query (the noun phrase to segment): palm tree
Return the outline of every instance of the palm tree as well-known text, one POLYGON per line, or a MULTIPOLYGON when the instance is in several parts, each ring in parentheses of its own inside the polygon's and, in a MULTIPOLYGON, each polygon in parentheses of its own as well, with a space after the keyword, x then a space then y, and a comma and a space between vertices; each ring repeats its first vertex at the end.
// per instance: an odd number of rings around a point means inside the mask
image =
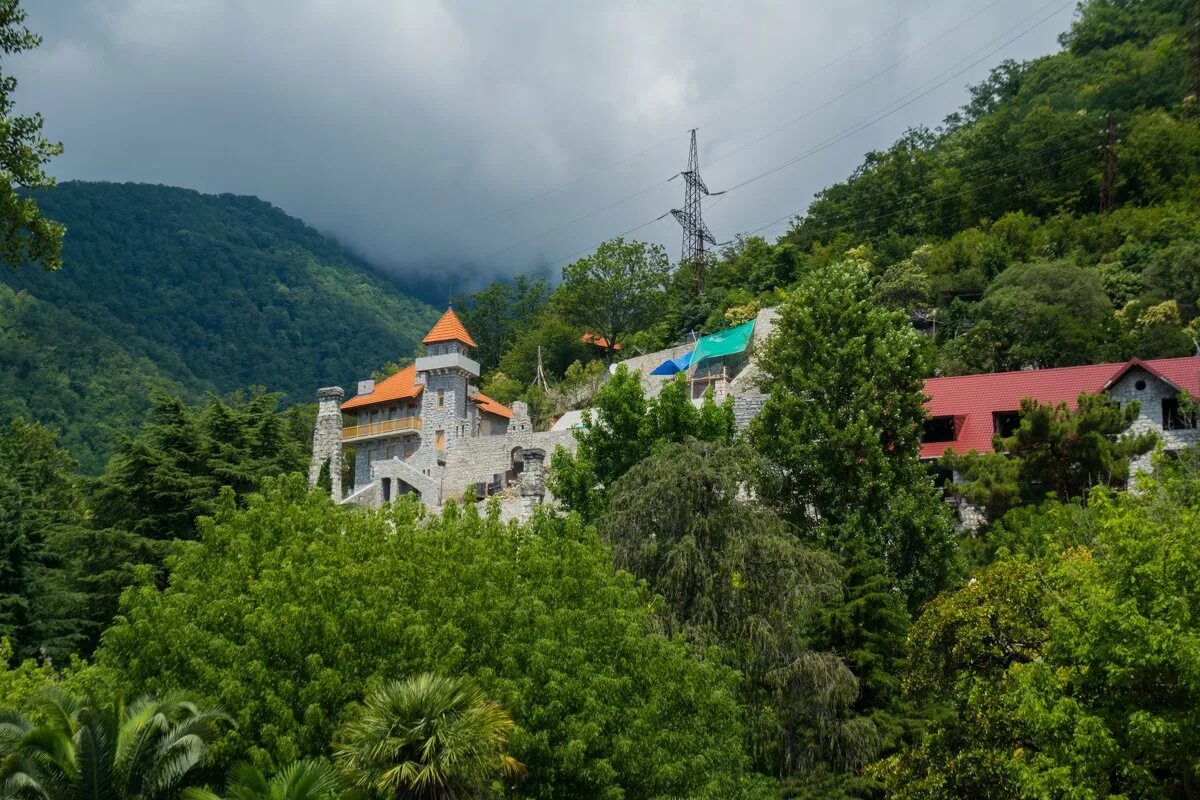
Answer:
MULTIPOLYGON (((296 761, 267 780, 260 770, 248 764, 236 767, 230 776, 226 790, 226 800, 339 800, 345 795, 338 772, 326 762, 315 760, 296 761)), ((189 789, 184 790, 181 800, 222 800, 220 796, 206 789, 189 789)))
POLYGON ((193 778, 195 768, 201 765, 225 715, 216 710, 206 709, 177 693, 157 698, 146 695, 128 704, 120 700, 104 706, 57 692, 46 693, 38 708, 45 724, 37 726, 16 714, 0 715, 0 798, 19 800, 164 800, 173 796, 193 778))
POLYGON ((369 693, 361 713, 344 726, 335 747, 335 761, 350 785, 389 800, 460 800, 490 796, 496 779, 521 773, 523 766, 505 752, 513 720, 496 702, 489 700, 472 680, 423 673, 400 681, 393 681, 369 693))

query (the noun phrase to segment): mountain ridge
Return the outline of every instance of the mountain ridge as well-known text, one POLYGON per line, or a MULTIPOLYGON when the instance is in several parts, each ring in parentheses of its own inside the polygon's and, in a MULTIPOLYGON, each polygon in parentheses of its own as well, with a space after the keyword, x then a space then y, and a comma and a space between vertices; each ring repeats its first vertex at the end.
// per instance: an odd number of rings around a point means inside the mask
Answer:
POLYGON ((67 225, 63 270, 50 273, 31 267, 0 274, 0 415, 37 419, 60 428, 65 442, 88 470, 98 469, 111 446, 111 431, 129 432, 147 407, 149 390, 158 388, 193 399, 254 385, 283 393, 286 403, 307 402, 319 385, 348 384, 380 364, 410 352, 437 314, 433 308, 409 297, 344 246, 263 199, 247 195, 211 194, 158 184, 70 181, 36 194, 47 215, 67 225), (116 396, 99 403, 94 392, 106 384, 116 396))

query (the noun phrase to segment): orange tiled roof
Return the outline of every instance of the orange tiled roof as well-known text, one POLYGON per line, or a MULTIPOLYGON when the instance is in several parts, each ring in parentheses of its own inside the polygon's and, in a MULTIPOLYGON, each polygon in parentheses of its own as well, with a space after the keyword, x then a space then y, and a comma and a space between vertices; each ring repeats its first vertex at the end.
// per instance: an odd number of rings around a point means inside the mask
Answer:
POLYGON ((461 342, 475 348, 476 344, 451 307, 449 308, 423 339, 423 344, 428 344, 453 341, 461 342))
POLYGON ((489 413, 509 419, 512 417, 512 410, 481 393, 478 393, 471 399, 479 405, 480 410, 489 413))
MULTIPOLYGON (((591 333, 586 332, 581 336, 584 343, 593 345, 606 351, 610 349, 608 341, 605 337, 596 335, 591 333)), ((619 342, 611 349, 614 351, 620 351, 622 348, 619 342)))
POLYGON ((411 364, 400 371, 377 383, 371 393, 356 396, 343 403, 341 407, 343 411, 398 400, 418 397, 424 387, 415 383, 416 368, 415 364, 411 364))

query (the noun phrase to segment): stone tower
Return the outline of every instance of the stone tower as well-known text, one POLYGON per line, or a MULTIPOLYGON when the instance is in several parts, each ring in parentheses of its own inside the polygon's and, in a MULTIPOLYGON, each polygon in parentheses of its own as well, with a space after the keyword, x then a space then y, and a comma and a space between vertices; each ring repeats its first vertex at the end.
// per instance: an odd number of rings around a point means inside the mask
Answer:
POLYGON ((518 479, 520 496, 519 521, 526 522, 532 518, 538 506, 543 504, 545 496, 544 462, 546 454, 545 450, 540 448, 526 448, 521 451, 521 456, 523 463, 523 469, 518 479))
POLYGON ((415 360, 416 382, 424 385, 421 401, 423 464, 433 465, 444 452, 452 448, 457 439, 473 435, 474 429, 468 398, 470 380, 480 375, 480 365, 468 356, 475 343, 452 309, 448 309, 422 341, 426 346, 426 355, 415 360))
POLYGON ((310 465, 309 480, 310 487, 317 485, 322 467, 328 462, 331 481, 331 494, 336 501, 342 498, 341 475, 342 453, 342 421, 341 404, 344 394, 342 388, 334 386, 318 389, 318 412, 314 426, 313 441, 313 457, 310 465))

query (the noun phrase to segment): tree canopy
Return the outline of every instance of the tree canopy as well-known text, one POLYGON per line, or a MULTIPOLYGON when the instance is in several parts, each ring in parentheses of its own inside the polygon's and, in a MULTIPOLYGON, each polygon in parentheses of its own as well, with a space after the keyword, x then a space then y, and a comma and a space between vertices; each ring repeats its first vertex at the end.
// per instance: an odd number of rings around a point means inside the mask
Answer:
POLYGON ((926 470, 918 461, 919 440, 925 418, 923 381, 929 362, 927 349, 904 315, 876 306, 867 264, 848 260, 805 274, 780 309, 775 331, 758 357, 767 401, 750 426, 750 439, 767 461, 757 484, 764 498, 784 514, 809 540, 842 554, 862 544, 870 556, 880 558, 916 603, 935 594, 952 577, 954 548, 949 518, 926 470))
MULTIPOLYGON (((29 263, 39 263, 47 270, 58 270, 62 264, 61 252, 65 226, 45 216, 36 199, 30 196, 27 190, 54 186, 55 181, 45 168, 49 161, 62 152, 62 145, 45 139, 42 134, 44 122, 42 114, 20 115, 14 113, 17 79, 5 69, 0 69, 0 168, 4 178, 0 191, 0 259, 15 269, 29 263)), ((26 14, 18 0, 0 0, 0 53, 4 54, 3 65, 7 67, 11 55, 36 48, 41 44, 42 38, 25 27, 26 14)))

